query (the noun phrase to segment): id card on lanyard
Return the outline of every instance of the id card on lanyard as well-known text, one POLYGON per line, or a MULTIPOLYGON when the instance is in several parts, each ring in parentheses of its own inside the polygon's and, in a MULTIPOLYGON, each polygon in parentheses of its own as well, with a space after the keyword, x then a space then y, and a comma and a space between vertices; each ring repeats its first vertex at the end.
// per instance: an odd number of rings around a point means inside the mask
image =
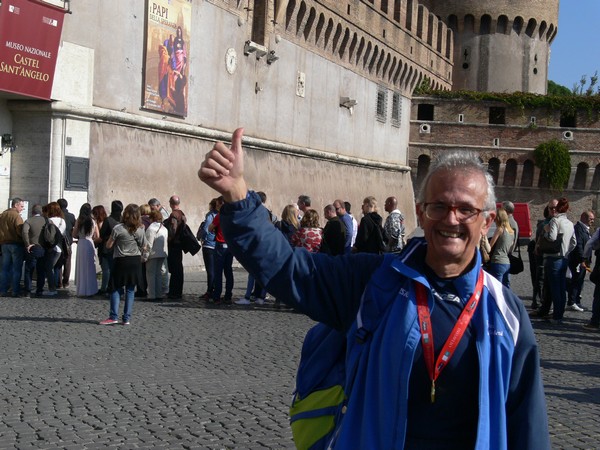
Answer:
POLYGON ((483 271, 480 269, 474 292, 466 303, 458 319, 446 341, 434 365, 434 344, 430 313, 427 300, 428 295, 425 286, 419 283, 415 282, 415 286, 417 301, 417 306, 424 358, 431 381, 431 402, 435 403, 435 382, 452 357, 466 330, 472 318, 477 306, 482 293, 483 285, 483 271))

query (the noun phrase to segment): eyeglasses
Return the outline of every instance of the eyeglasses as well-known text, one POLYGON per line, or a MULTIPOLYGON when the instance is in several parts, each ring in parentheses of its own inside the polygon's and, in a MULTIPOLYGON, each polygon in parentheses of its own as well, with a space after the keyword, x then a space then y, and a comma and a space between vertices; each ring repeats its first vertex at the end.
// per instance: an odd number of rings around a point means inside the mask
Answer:
POLYGON ((442 203, 423 203, 422 207, 427 218, 431 220, 438 221, 445 219, 451 211, 455 214, 457 220, 462 223, 471 223, 475 221, 482 212, 482 209, 472 207, 464 205, 455 205, 453 206, 442 203))

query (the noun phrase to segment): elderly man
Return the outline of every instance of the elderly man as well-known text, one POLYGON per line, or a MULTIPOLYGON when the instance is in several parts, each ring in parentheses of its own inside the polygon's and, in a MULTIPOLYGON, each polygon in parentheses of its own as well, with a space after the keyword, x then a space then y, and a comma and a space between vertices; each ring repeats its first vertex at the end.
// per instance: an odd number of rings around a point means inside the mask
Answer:
POLYGON ((12 288, 12 293, 13 297, 20 297, 20 283, 25 250, 22 234, 22 230, 24 221, 20 215, 25 206, 24 201, 19 198, 14 198, 11 203, 11 207, 0 214, 0 241, 2 252, 2 270, 0 273, 0 296, 6 296, 10 285, 12 288))
POLYGON ((346 372, 346 401, 335 434, 334 448, 411 448, 463 449, 550 448, 545 402, 539 367, 539 356, 532 328, 521 302, 512 292, 481 270, 481 261, 477 247, 482 234, 486 233, 495 215, 495 197, 491 178, 475 154, 454 152, 432 166, 417 200, 417 214, 425 235, 424 239, 413 239, 402 255, 361 254, 333 257, 319 253, 315 254, 291 249, 284 237, 262 219, 260 198, 248 189, 243 175, 242 128, 233 134, 231 149, 218 142, 208 154, 199 171, 200 179, 222 194, 226 202, 221 211, 221 221, 227 242, 236 258, 274 294, 312 318, 346 334, 347 353, 353 369, 346 372))

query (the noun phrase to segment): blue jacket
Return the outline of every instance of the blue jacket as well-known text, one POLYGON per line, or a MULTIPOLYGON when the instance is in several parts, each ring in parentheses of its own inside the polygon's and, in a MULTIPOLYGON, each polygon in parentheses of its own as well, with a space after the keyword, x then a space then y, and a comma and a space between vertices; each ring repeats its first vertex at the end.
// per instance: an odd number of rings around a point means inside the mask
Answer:
MULTIPOLYGON (((350 400, 335 443, 335 448, 388 449, 403 449, 406 440, 409 379, 421 337, 417 314, 414 283, 418 282, 430 288, 429 283, 423 274, 426 241, 416 241, 401 255, 385 258, 371 254, 358 254, 334 257, 322 254, 312 254, 300 248, 293 249, 279 232, 262 219, 260 198, 251 192, 245 200, 222 206, 221 221, 225 237, 234 256, 277 298, 286 299, 298 310, 317 320, 348 334, 347 368, 350 375, 356 374, 348 394, 350 400), (372 335, 360 351, 352 351, 358 343, 355 337, 358 325, 368 327, 370 318, 375 318, 378 324, 372 331, 372 335)), ((485 273, 483 294, 471 324, 479 361, 479 410, 476 449, 550 449, 545 401, 539 368, 539 356, 531 324, 521 301, 492 277, 485 273)), ((475 252, 473 269, 455 280, 454 285, 462 298, 468 298, 473 291, 480 265, 479 253, 475 252)), ((436 304, 430 291, 429 306, 433 315, 436 304)))

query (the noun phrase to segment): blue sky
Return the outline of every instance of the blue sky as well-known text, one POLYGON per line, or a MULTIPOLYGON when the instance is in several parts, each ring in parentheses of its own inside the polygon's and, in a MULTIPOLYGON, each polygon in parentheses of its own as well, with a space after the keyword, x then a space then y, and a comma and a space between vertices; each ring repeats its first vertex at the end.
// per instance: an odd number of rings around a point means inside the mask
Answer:
POLYGON ((551 53, 548 78, 553 81, 570 89, 578 82, 582 75, 592 76, 596 70, 600 73, 600 48, 598 32, 600 31, 600 0, 560 0, 559 13, 558 33, 551 46, 551 53))

